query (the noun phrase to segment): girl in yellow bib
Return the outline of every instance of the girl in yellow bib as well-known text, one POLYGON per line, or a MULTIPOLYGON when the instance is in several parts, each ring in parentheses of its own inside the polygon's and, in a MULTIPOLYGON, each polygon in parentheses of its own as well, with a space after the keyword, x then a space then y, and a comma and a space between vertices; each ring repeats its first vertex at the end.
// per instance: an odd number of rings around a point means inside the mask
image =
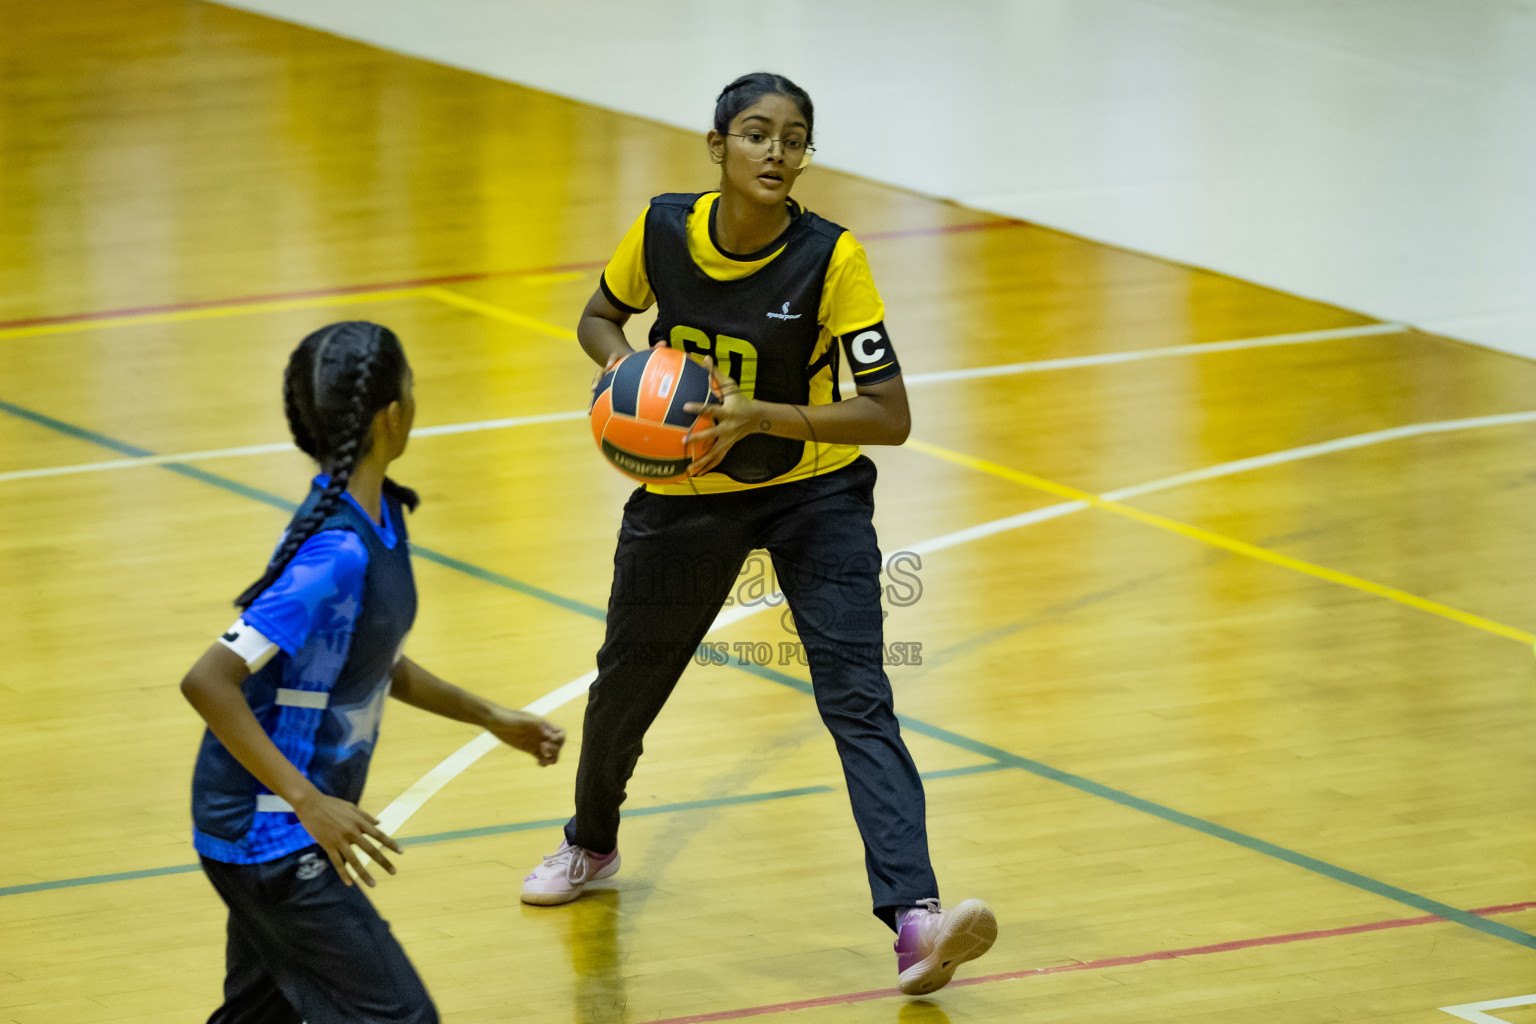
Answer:
POLYGON ((682 348, 715 371, 725 402, 710 409, 717 425, 696 435, 715 441, 682 484, 653 484, 635 491, 624 508, 606 630, 586 714, 573 817, 565 828, 565 842, 527 877, 522 901, 550 906, 576 899, 586 884, 617 872, 619 811, 647 731, 727 598, 749 551, 768 550, 809 662, 817 706, 837 746, 865 852, 875 914, 896 931, 900 988, 917 995, 946 985, 958 964, 985 953, 996 936, 995 919, 979 899, 942 911, 928 854, 923 788, 900 733, 882 660, 881 556, 872 522, 875 467, 857 448, 862 444, 902 444, 909 431, 909 412, 899 364, 884 325, 884 309, 861 247, 848 231, 802 208, 789 194, 813 154, 813 106, 805 92, 781 76, 759 73, 740 77, 721 92, 706 145, 722 176, 718 191, 657 196, 625 235, 581 317, 577 336, 586 353, 605 368, 632 351, 622 329, 631 315, 658 306, 648 342, 682 348), (841 396, 838 383, 841 358, 849 361, 857 394, 841 396))

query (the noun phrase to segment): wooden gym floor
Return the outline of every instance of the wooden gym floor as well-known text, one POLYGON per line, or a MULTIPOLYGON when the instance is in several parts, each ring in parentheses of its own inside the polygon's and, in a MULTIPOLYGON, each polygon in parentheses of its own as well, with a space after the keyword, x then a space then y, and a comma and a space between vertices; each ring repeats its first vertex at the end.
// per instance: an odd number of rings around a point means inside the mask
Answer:
POLYGON ((573 733, 568 757, 550 770, 495 749, 425 799, 420 780, 474 734, 399 705, 389 712, 365 802, 411 843, 399 874, 374 892, 450 1021, 781 1021, 1427 1022, 1455 1020, 1443 1007, 1515 1000, 1481 1018, 1536 1023, 1536 905, 1536 664, 1533 660, 1536 364, 820 168, 796 194, 866 242, 908 377, 916 426, 905 448, 877 450, 881 539, 919 583, 893 588, 887 637, 922 660, 890 669, 908 740, 928 782, 933 853, 947 899, 988 898, 1003 926, 995 950, 931 1000, 896 995, 889 933, 873 919, 840 773, 775 607, 740 605, 715 634, 730 663, 692 667, 649 740, 630 798, 622 874, 566 909, 521 907, 520 877, 560 840, 581 736, 581 685, 598 643, 624 481, 598 458, 581 417, 590 370, 570 331, 609 251, 651 194, 712 185, 699 136, 192 0, 98 0, 89 9, 25 0, 0 7, 0 650, 0 809, 0 1023, 199 1021, 218 1002, 223 908, 195 869, 188 833, 188 779, 201 724, 175 688, 187 665, 233 618, 229 600, 259 569, 310 471, 285 441, 278 386, 286 353, 314 325, 365 316, 396 328, 416 369, 421 432, 396 474, 425 496, 412 525, 423 606, 409 652, 447 677, 516 707, 538 702, 573 733))

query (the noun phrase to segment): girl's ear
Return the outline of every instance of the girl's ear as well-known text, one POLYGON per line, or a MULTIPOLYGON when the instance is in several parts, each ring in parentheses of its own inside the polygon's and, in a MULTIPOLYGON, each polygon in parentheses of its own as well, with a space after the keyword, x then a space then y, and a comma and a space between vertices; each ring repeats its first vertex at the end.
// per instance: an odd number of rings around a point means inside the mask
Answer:
POLYGON ((725 156, 725 137, 712 128, 706 135, 706 141, 712 162, 716 164, 722 164, 725 156))
POLYGON ((383 425, 391 437, 398 437, 405 431, 404 415, 404 406, 398 398, 387 405, 378 415, 383 417, 383 425))
POLYGON ((400 401, 397 400, 376 412, 370 425, 368 451, 372 451, 396 441, 403 432, 403 409, 400 401))

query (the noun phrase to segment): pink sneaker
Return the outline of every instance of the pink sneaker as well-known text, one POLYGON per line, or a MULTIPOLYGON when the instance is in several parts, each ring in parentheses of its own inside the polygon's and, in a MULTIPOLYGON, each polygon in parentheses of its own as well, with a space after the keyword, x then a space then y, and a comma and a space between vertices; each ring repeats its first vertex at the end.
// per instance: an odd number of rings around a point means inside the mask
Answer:
POLYGON ((905 912, 900 923, 895 948, 898 957, 899 991, 909 995, 924 995, 940 989, 950 981, 957 966, 982 955, 990 949, 997 936, 997 923, 992 911, 981 900, 967 899, 949 911, 941 911, 938 899, 918 900, 920 909, 905 912))
POLYGON ((620 865, 620 858, 617 850, 603 857, 563 840, 561 846, 555 853, 545 856, 541 865, 537 866, 526 878, 521 889, 521 902, 535 905, 558 905, 572 901, 579 896, 588 882, 608 878, 616 873, 620 865))

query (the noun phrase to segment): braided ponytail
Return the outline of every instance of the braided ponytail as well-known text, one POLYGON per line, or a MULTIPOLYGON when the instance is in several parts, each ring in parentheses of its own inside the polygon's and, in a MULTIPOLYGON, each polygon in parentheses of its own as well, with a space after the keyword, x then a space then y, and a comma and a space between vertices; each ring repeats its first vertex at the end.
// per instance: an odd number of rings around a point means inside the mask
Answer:
MULTIPOLYGON (((373 416, 399 397, 405 361, 397 338, 385 328, 367 322, 345 322, 309 334, 290 359, 284 381, 285 412, 297 446, 329 470, 330 478, 318 500, 302 518, 293 524, 261 577, 240 594, 234 603, 243 610, 278 579, 301 547, 338 508, 359 460, 367 454, 373 416)), ((386 479, 385 488, 412 511, 420 501, 414 491, 386 479)))

